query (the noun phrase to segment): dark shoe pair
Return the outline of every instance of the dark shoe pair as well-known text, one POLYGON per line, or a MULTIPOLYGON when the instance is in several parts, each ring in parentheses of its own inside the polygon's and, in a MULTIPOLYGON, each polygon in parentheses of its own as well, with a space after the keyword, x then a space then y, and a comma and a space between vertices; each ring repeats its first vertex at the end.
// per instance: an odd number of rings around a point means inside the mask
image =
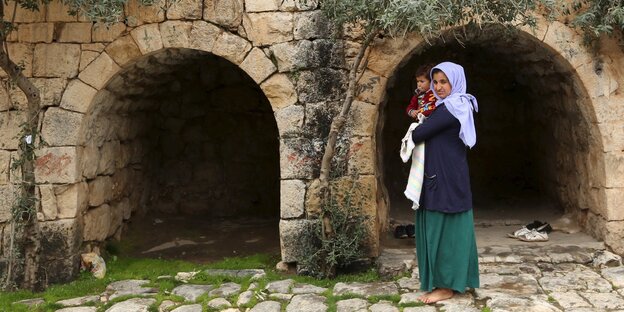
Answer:
POLYGON ((537 220, 534 220, 534 222, 530 223, 525 226, 527 229, 532 230, 534 229, 538 231, 539 232, 544 232, 548 234, 548 233, 552 232, 552 228, 551 225, 546 222, 542 222, 537 220))
POLYGON ((394 233, 394 237, 398 239, 403 239, 408 237, 413 238, 415 233, 415 226, 412 224, 408 225, 399 225, 395 228, 394 233))

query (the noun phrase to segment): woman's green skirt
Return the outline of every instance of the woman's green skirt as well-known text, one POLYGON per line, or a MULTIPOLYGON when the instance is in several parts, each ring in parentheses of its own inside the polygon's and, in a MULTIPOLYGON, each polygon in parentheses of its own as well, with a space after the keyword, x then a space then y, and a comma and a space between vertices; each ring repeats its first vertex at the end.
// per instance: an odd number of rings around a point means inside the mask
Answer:
POLYGON ((421 286, 422 291, 431 291, 436 288, 449 288, 461 293, 465 292, 466 288, 479 288, 479 278, 478 257, 475 236, 472 210, 458 213, 446 213, 427 210, 421 208, 416 211, 415 229, 417 257, 421 286))

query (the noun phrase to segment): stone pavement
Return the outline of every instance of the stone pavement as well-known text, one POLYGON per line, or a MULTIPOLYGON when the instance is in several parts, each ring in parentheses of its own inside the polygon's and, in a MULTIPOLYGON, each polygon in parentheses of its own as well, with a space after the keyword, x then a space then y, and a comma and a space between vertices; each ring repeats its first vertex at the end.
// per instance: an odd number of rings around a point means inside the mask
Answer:
MULTIPOLYGON (((555 245, 551 246, 488 246, 480 250, 481 288, 470 291, 438 304, 426 306, 418 303, 417 298, 420 294, 417 270, 413 270, 413 260, 409 259, 410 251, 385 251, 385 259, 409 257, 401 262, 403 269, 414 272, 396 280, 370 283, 338 283, 329 289, 307 284, 301 284, 289 279, 270 282, 261 288, 258 280, 245 289, 239 284, 229 282, 218 285, 202 285, 183 283, 170 292, 184 298, 184 302, 164 301, 155 307, 157 290, 143 285, 149 282, 145 280, 130 280, 115 282, 109 285, 105 293, 59 301, 60 312, 96 312, 97 306, 121 296, 136 296, 116 303, 108 308, 105 312, 118 312, 147 311, 151 305, 159 311, 190 312, 194 311, 261 312, 314 312, 319 311, 358 312, 363 311, 378 312, 489 311, 560 311, 573 312, 624 311, 624 269, 620 257, 600 248, 555 245)), ((253 280, 261 279, 265 274, 260 270, 230 271, 220 270, 209 273, 223 275, 246 276, 253 280)), ((191 279, 194 273, 182 272, 177 275, 178 280, 191 279)))

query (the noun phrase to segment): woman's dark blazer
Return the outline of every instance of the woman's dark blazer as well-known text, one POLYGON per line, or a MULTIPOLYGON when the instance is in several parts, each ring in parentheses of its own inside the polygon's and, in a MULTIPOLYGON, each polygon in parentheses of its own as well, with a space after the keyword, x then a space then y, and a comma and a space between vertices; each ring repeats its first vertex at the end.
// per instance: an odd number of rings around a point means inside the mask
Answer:
POLYGON ((425 141, 425 159, 423 188, 420 199, 420 206, 425 209, 449 213, 454 213, 466 211, 472 209, 472 197, 467 159, 467 148, 459 137, 460 123, 448 110, 445 105, 441 103, 425 121, 412 132, 412 137, 415 144, 425 141))

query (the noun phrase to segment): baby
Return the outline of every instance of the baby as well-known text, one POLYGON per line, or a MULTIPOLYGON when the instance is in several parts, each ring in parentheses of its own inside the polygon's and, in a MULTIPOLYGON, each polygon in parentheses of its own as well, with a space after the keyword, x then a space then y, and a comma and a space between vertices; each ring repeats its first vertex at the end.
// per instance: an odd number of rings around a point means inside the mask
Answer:
POLYGON ((417 68, 415 75, 417 86, 415 93, 411 99, 410 103, 406 109, 407 114, 411 117, 417 119, 419 114, 428 117, 436 107, 436 98, 430 87, 431 82, 429 74, 433 65, 431 64, 425 64, 417 68))

